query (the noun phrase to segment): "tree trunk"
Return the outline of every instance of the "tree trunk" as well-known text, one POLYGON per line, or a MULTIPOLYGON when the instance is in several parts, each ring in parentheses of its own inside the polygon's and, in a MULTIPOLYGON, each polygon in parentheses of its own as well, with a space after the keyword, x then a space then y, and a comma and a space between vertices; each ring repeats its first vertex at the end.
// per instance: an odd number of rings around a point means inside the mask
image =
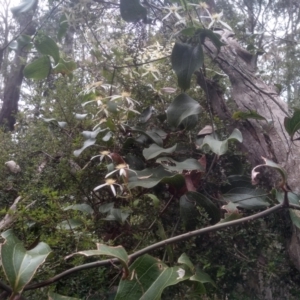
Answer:
MULTIPOLYGON (((222 32, 221 39, 227 45, 222 47, 219 53, 212 43, 209 40, 205 41, 205 48, 206 54, 212 58, 229 78, 231 83, 231 96, 237 110, 247 112, 251 110, 255 111, 259 114, 272 122, 269 126, 266 121, 256 120, 251 119, 236 121, 232 120, 232 113, 228 107, 224 98, 224 94, 217 83, 204 77, 202 72, 197 74, 197 79, 198 83, 206 92, 213 113, 219 116, 229 126, 228 130, 231 131, 236 127, 241 131, 243 136, 242 151, 247 154, 248 159, 252 167, 263 163, 261 157, 268 158, 284 167, 288 175, 288 183, 293 192, 299 193, 300 187, 299 181, 300 175, 300 168, 299 164, 300 152, 300 145, 298 141, 292 143, 287 133, 284 128, 284 118, 289 115, 288 110, 288 105, 280 99, 274 88, 266 85, 260 78, 256 76, 255 57, 250 53, 241 47, 233 37, 232 33, 225 30, 222 32)), ((300 271, 300 230, 294 225, 292 237, 288 244, 288 250, 290 258, 294 266, 300 271)), ((276 183, 276 172, 270 169, 266 178, 266 182, 276 183)), ((278 299, 273 297, 268 291, 269 295, 266 299, 278 299)), ((269 288, 267 282, 265 288, 269 288)))
MULTIPOLYGON (((7 78, 5 78, 5 84, 3 98, 3 102, 2 107, 0 113, 0 126, 4 126, 4 128, 10 131, 14 131, 15 117, 18 112, 18 104, 20 96, 20 89, 22 84, 23 78, 23 71, 27 60, 28 52, 23 49, 19 48, 16 50, 14 59, 10 66, 10 70, 8 73, 7 78)), ((27 35, 32 35, 35 30, 31 24, 35 9, 33 11, 25 14, 18 17, 18 21, 20 25, 20 33, 27 35)))

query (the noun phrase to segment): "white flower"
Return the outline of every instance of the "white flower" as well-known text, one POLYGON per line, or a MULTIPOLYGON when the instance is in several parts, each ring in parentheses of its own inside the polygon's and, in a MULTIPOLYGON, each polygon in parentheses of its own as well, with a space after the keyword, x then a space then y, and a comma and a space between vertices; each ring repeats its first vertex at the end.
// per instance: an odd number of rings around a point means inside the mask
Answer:
POLYGON ((163 7, 164 9, 169 11, 167 15, 161 20, 163 20, 167 19, 169 16, 173 14, 178 20, 180 20, 183 18, 177 13, 182 10, 183 10, 183 7, 181 6, 177 6, 179 5, 175 4, 170 6, 164 7, 163 7))
POLYGON ((116 95, 110 96, 111 101, 113 101, 117 99, 121 99, 120 98, 124 101, 126 101, 128 105, 133 106, 134 106, 134 103, 139 104, 139 102, 135 100, 130 97, 131 95, 131 93, 124 91, 120 94, 122 95, 116 95))
POLYGON ((232 32, 233 30, 228 24, 221 20, 221 19, 223 15, 223 11, 222 10, 219 14, 215 14, 211 15, 209 11, 206 9, 205 9, 208 15, 209 16, 199 16, 202 18, 209 18, 211 21, 209 25, 208 24, 208 29, 210 29, 214 24, 218 22, 219 23, 232 32))
POLYGON ((109 186, 111 190, 114 195, 115 197, 116 195, 116 190, 114 185, 118 186, 120 189, 122 193, 123 189, 121 185, 116 183, 116 180, 109 178, 110 179, 106 179, 104 184, 102 184, 94 188, 94 191, 96 191, 106 186, 109 186))
POLYGON ((93 156, 90 160, 92 160, 98 157, 100 157, 100 162, 103 162, 101 161, 105 158, 103 157, 108 157, 108 158, 112 159, 111 155, 109 154, 112 154, 108 151, 102 151, 101 150, 100 155, 93 156))
POLYGON ((119 171, 119 175, 122 176, 127 177, 128 173, 126 172, 130 171, 135 172, 133 173, 138 174, 133 170, 129 169, 129 165, 124 163, 122 164, 120 164, 115 167, 115 170, 107 174, 105 177, 106 178, 113 174, 114 173, 119 171))
POLYGON ((152 64, 151 63, 143 67, 146 71, 146 72, 141 75, 143 77, 149 74, 149 73, 157 80, 159 80, 158 76, 161 77, 161 74, 157 67, 156 67, 152 64))

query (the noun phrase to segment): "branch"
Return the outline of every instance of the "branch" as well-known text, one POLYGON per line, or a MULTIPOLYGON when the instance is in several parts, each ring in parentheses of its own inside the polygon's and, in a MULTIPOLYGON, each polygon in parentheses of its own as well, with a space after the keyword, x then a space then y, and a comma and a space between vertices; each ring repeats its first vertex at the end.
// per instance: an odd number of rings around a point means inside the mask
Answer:
MULTIPOLYGON (((196 230, 183 234, 161 241, 150 246, 144 248, 128 256, 131 262, 137 258, 149 252, 154 250, 165 246, 171 244, 191 238, 203 234, 216 231, 225 228, 241 224, 245 222, 249 222, 269 215, 278 211, 282 209, 288 208, 292 208, 300 210, 300 206, 291 204, 290 203, 288 207, 284 207, 282 203, 276 205, 271 208, 265 210, 256 214, 240 219, 224 223, 219 223, 215 225, 200 229, 196 230)), ((74 267, 59 274, 49 279, 39 283, 31 284, 25 287, 24 290, 29 290, 36 289, 42 287, 47 286, 56 282, 63 278, 72 274, 79 271, 98 267, 103 266, 111 265, 112 263, 117 264, 119 263, 119 259, 115 258, 114 259, 110 259, 89 263, 74 267)))

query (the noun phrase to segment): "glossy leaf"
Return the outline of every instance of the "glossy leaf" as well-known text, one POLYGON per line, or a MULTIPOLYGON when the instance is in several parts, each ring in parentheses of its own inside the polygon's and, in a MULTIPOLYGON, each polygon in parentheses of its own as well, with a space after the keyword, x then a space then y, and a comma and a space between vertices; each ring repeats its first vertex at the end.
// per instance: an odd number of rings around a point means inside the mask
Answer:
POLYGON ((65 76, 66 75, 70 75, 77 67, 76 63, 73 61, 65 61, 64 59, 60 58, 58 64, 53 67, 52 72, 54 74, 61 74, 65 76))
POLYGON ((60 43, 63 37, 64 37, 68 29, 69 25, 65 14, 63 14, 60 19, 59 26, 59 28, 57 36, 58 41, 60 41, 60 43))
POLYGON ((128 255, 126 251, 122 246, 118 246, 114 247, 99 243, 96 243, 97 249, 98 250, 92 250, 80 251, 70 255, 68 258, 73 256, 77 254, 83 255, 88 257, 93 256, 97 256, 102 255, 117 258, 121 261, 120 262, 124 268, 127 268, 129 260, 128 255))
POLYGON ((44 55, 48 55, 52 57, 54 60, 56 65, 59 62, 60 58, 59 49, 56 43, 53 39, 48 36, 44 34, 38 34, 34 41, 34 44, 36 48, 39 52, 40 53, 44 55))
POLYGON ((148 196, 153 202, 154 207, 157 208, 159 207, 160 201, 157 197, 156 195, 150 194, 144 194, 144 196, 148 196))
POLYGON ((262 189, 257 189, 241 187, 241 188, 237 187, 232 189, 223 195, 224 200, 229 201, 227 202, 232 202, 238 206, 239 207, 247 209, 256 209, 265 208, 269 206, 270 205, 268 201, 267 200, 265 191, 261 190, 262 189))
POLYGON ((167 110, 167 121, 170 126, 174 128, 177 128, 184 119, 192 115, 196 115, 200 113, 201 108, 198 102, 193 99, 183 92, 182 94, 178 95, 169 106, 167 110))
POLYGON ((64 210, 75 210, 80 211, 84 213, 90 214, 94 214, 92 213, 94 212, 90 205, 86 204, 73 204, 75 205, 71 205, 64 208, 64 210))
POLYGON ((195 268, 189 257, 184 253, 179 257, 178 262, 180 264, 184 264, 192 271, 194 271, 195 268))
POLYGON ((117 293, 115 300, 127 299, 134 300, 141 300, 139 299, 148 300, 161 299, 161 295, 164 289, 170 285, 174 285, 189 278, 192 274, 190 270, 185 266, 178 266, 170 268, 159 260, 147 254, 134 261, 134 262, 129 269, 131 273, 136 275, 130 280, 121 280, 119 284, 117 293))
POLYGON ((288 134, 290 135, 291 139, 293 139, 293 137, 298 130, 300 129, 300 111, 299 109, 295 109, 295 110, 292 117, 291 118, 287 117, 285 117, 284 122, 284 126, 288 134))
POLYGON ((153 106, 150 106, 143 110, 144 111, 140 114, 139 118, 139 122, 142 123, 146 123, 151 117, 154 110, 153 106))
POLYGON ((80 149, 76 150, 73 152, 74 156, 78 157, 85 149, 95 144, 96 143, 96 139, 89 139, 85 140, 83 145, 81 149, 80 147, 80 149))
POLYGON ((241 142, 243 141, 242 135, 240 131, 238 129, 234 129, 232 133, 226 140, 222 141, 220 141, 216 139, 212 136, 210 135, 206 135, 203 141, 202 147, 206 145, 209 146, 210 150, 216 154, 220 156, 226 153, 228 149, 228 142, 231 140, 235 140, 241 142))
POLYGON ((143 151, 143 155, 147 161, 148 160, 154 158, 162 154, 170 154, 174 152, 176 150, 177 144, 169 148, 165 148, 167 149, 157 146, 159 145, 153 144, 151 144, 149 148, 145 148, 143 151))
POLYGON ((121 0, 120 3, 120 10, 121 16, 125 22, 137 22, 142 19, 145 19, 147 16, 147 12, 146 8, 141 5, 139 0, 121 0))
POLYGON ((256 184, 258 183, 257 176, 260 172, 255 171, 259 168, 264 167, 270 167, 276 170, 281 176, 282 180, 281 185, 285 185, 287 181, 287 174, 284 168, 283 168, 278 164, 266 158, 262 157, 263 161, 264 159, 265 164, 263 164, 259 165, 252 169, 251 176, 252 180, 252 184, 256 184))
POLYGON ((185 181, 183 176, 179 174, 174 174, 165 170, 162 166, 152 169, 148 168, 141 171, 136 171, 136 174, 132 172, 130 172, 129 183, 128 181, 128 186, 130 189, 134 188, 138 186, 146 188, 151 188, 155 186, 160 182, 167 183, 173 186, 178 189, 185 185, 185 181))
POLYGON ((111 208, 108 215, 104 218, 104 220, 111 221, 116 221, 120 223, 120 224, 124 224, 124 223, 129 216, 131 214, 127 211, 125 211, 121 209, 117 208, 111 208))
POLYGON ((53 292, 49 292, 48 295, 48 300, 80 300, 79 298, 69 297, 67 296, 63 296, 53 292))
POLYGON ((47 78, 47 77, 50 73, 51 69, 51 62, 49 57, 47 56, 43 56, 39 58, 30 63, 25 67, 23 72, 25 77, 31 79, 39 80, 47 78))
POLYGON ((198 170, 203 172, 205 171, 201 164, 196 159, 190 158, 182 162, 178 162, 168 157, 161 157, 157 159, 156 162, 160 164, 167 170, 171 172, 183 173, 181 172, 186 171, 198 170))
POLYGON ((216 285, 215 283, 208 274, 198 268, 197 267, 195 275, 191 276, 190 279, 190 280, 199 282, 203 284, 204 283, 209 283, 216 287, 216 285))
POLYGON ((13 234, 12 230, 8 230, 1 234, 1 235, 5 240, 1 247, 1 254, 2 266, 6 277, 14 293, 21 293, 26 284, 29 283, 37 270, 37 269, 45 260, 51 251, 50 247, 46 244, 42 242, 38 243, 38 245, 32 249, 27 252, 21 241, 13 234))
POLYGON ((200 43, 195 46, 188 44, 184 43, 176 42, 173 48, 171 56, 172 68, 176 73, 178 80, 178 84, 181 89, 185 91, 190 88, 190 84, 191 78, 195 71, 199 69, 203 65, 204 55, 202 47, 200 43))
POLYGON ((200 36, 201 42, 202 43, 204 43, 205 39, 205 38, 209 38, 214 45, 217 49, 217 53, 216 54, 217 56, 219 52, 221 47, 225 45, 220 39, 212 30, 208 29, 199 29, 198 31, 200 36))
POLYGON ((29 11, 35 7, 37 5, 38 1, 39 0, 23 0, 19 5, 12 8, 11 7, 11 11, 15 17, 23 13, 25 13, 29 11))

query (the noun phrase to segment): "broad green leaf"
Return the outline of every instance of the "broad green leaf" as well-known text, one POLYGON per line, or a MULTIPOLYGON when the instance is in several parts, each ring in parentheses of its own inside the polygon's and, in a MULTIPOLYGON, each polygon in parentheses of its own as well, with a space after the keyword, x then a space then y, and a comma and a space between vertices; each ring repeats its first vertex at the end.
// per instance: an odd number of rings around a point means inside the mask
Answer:
MULTIPOLYGON (((298 228, 300 229, 300 211, 295 209, 289 209, 289 211, 292 223, 298 228)), ((288 193, 288 199, 289 203, 299 205, 300 203, 299 199, 300 200, 299 196, 293 193, 289 192, 288 193)), ((284 193, 282 192, 276 191, 276 199, 281 203, 283 202, 284 198, 284 193)))
POLYGON ((284 126, 288 134, 290 135, 291 139, 293 139, 293 137, 295 134, 300 128, 300 110, 298 109, 297 108, 294 112, 292 117, 291 118, 287 117, 285 117, 284 122, 284 126))
POLYGON ((63 37, 64 37, 68 29, 69 25, 65 14, 63 14, 60 19, 59 28, 57 36, 58 41, 62 42, 61 41, 63 37))
POLYGON ((48 78, 46 77, 50 74, 51 68, 51 62, 49 57, 47 56, 43 56, 39 58, 28 64, 24 69, 23 73, 26 78, 38 80, 48 78))
POLYGON ((72 230, 81 226, 85 224, 79 219, 67 219, 69 220, 65 220, 59 223, 56 228, 62 230, 72 230))
POLYGON ((148 196, 151 200, 152 199, 154 207, 157 208, 159 207, 160 201, 157 197, 156 195, 150 194, 144 194, 144 196, 148 196))
POLYGON ((196 274, 190 277, 190 280, 199 282, 203 284, 204 283, 209 283, 216 287, 216 285, 215 283, 208 274, 198 268, 196 270, 196 274))
POLYGON ((77 254, 83 255, 88 257, 97 255, 95 256, 101 255, 108 256, 116 258, 118 258, 123 267, 127 269, 128 267, 128 261, 129 263, 128 255, 125 249, 121 246, 116 246, 114 247, 105 245, 100 243, 96 243, 97 249, 98 250, 93 250, 79 251, 67 257, 69 257, 73 256, 77 254))
POLYGON ((167 120, 168 124, 172 127, 177 128, 184 119, 192 115, 196 115, 200 113, 201 108, 198 102, 193 99, 183 92, 182 94, 178 95, 169 106, 167 109, 167 120))
POLYGON ((48 300, 79 300, 81 299, 77 298, 65 296, 60 295, 53 292, 49 292, 48 295, 48 300))
POLYGON ((148 160, 157 157, 158 155, 165 154, 170 154, 174 152, 176 150, 177 144, 169 148, 165 148, 167 149, 158 146, 157 144, 151 144, 149 148, 145 148, 143 151, 143 155, 147 161, 148 160))
POLYGON ((224 185, 226 186, 221 187, 223 193, 225 193, 234 188, 238 187, 242 187, 253 188, 253 186, 251 182, 251 178, 247 176, 241 175, 231 175, 227 177, 228 184, 224 185))
POLYGON ((191 115, 189 116, 182 121, 179 126, 180 129, 191 130, 195 129, 195 128, 197 125, 199 120, 198 115, 191 115))
POLYGON ((64 210, 76 210, 89 214, 93 214, 94 211, 93 210, 90 205, 86 204, 74 204, 76 205, 71 205, 64 208, 64 210))
POLYGON ((220 41, 220 39, 212 30, 208 29, 199 29, 198 32, 200 36, 201 42, 203 44, 205 40, 205 38, 209 38, 214 45, 217 49, 217 56, 219 52, 221 47, 222 46, 227 45, 220 41))
POLYGON ((287 174, 284 168, 283 168, 278 164, 266 158, 262 157, 262 158, 265 162, 265 164, 262 164, 257 166, 253 168, 251 174, 252 182, 253 184, 257 184, 258 182, 256 177, 260 173, 256 171, 258 168, 265 167, 270 167, 274 169, 281 175, 282 179, 282 185, 285 185, 287 181, 287 174))
POLYGON ((176 42, 173 48, 171 56, 171 61, 173 70, 175 71, 178 79, 178 84, 181 89, 185 91, 190 88, 190 84, 191 78, 195 71, 199 69, 203 65, 204 55, 202 47, 200 43, 195 46, 188 44, 184 43, 176 42))
POLYGON ((111 203, 106 203, 99 206, 99 212, 104 213, 106 213, 110 211, 114 206, 114 202, 109 202, 111 203))
POLYGON ((151 117, 154 110, 153 106, 150 106, 143 110, 144 111, 140 114, 139 118, 139 122, 142 123, 146 123, 151 117))
POLYGON ((12 230, 7 230, 0 235, 6 240, 1 247, 1 256, 2 266, 7 279, 14 293, 21 293, 26 284, 30 282, 35 273, 37 269, 45 260, 51 251, 50 247, 46 244, 42 242, 38 243, 38 245, 32 249, 27 252, 21 241, 13 234, 12 230))
POLYGON ((205 171, 201 164, 196 159, 190 158, 182 162, 178 162, 168 157, 161 157, 157 159, 156 162, 160 164, 167 170, 171 172, 183 173, 181 172, 186 171, 198 170, 203 172, 205 171))
POLYGON ((51 56, 54 60, 56 65, 60 60, 59 49, 55 41, 51 38, 44 34, 38 34, 35 39, 34 42, 34 44, 36 48, 41 54, 51 56))
POLYGON ((67 124, 66 122, 62 121, 58 121, 54 118, 40 118, 45 122, 47 123, 58 124, 56 125, 62 128, 64 128, 67 124))
POLYGON ((208 145, 211 151, 220 156, 226 153, 228 149, 228 142, 231 140, 236 140, 240 142, 244 141, 243 140, 241 132, 237 129, 234 129, 231 135, 225 140, 224 141, 220 141, 216 139, 212 136, 210 135, 206 135, 203 141, 202 147, 206 145, 208 145))
POLYGON ((11 11, 15 17, 23 13, 25 13, 31 10, 32 9, 34 9, 38 2, 38 0, 23 0, 19 5, 12 8, 11 7, 11 11))
MULTIPOLYGON (((145 141, 147 141, 147 138, 151 140, 158 145, 162 147, 163 145, 163 140, 166 136, 166 133, 162 130, 154 128, 150 130, 144 130, 139 128, 133 127, 128 127, 132 132, 136 132, 140 133, 144 136, 146 137, 145 141)), ((138 139, 135 140, 138 141, 138 139)))
POLYGON ((78 157, 85 149, 95 144, 96 143, 96 139, 88 139, 84 141, 84 143, 83 147, 77 150, 76 150, 73 152, 74 156, 78 157))
POLYGON ((82 120, 86 118, 89 114, 76 114, 78 113, 74 114, 75 118, 75 119, 80 120, 82 120))
POLYGON ((120 223, 120 224, 124 224, 124 223, 129 216, 131 214, 127 211, 125 211, 121 209, 117 208, 111 208, 108 215, 104 219, 104 220, 111 221, 116 221, 120 223))
POLYGON ((167 183, 178 189, 179 189, 185 185, 185 181, 183 175, 179 174, 174 175, 173 173, 167 171, 161 166, 158 167, 153 169, 148 168, 141 171, 136 171, 136 174, 130 171, 130 175, 129 179, 128 186, 130 189, 134 188, 138 186, 146 188, 151 188, 155 186, 159 183, 161 182, 163 183, 167 183))
POLYGON ((65 61, 64 59, 60 58, 58 63, 53 67, 52 72, 53 74, 57 74, 68 75, 72 74, 72 73, 77 67, 76 63, 73 61, 65 61))
POLYGON ((121 0, 120 3, 120 10, 121 16, 125 22, 137 22, 142 19, 145 19, 147 16, 147 12, 146 8, 141 5, 139 0, 121 0))
POLYGON ((265 190, 242 187, 241 188, 237 187, 232 189, 223 195, 224 200, 229 201, 227 202, 232 202, 235 204, 239 207, 247 209, 256 209, 265 208, 269 206, 270 205, 267 199, 265 190))
POLYGON ((235 120, 255 119, 259 120, 263 120, 267 121, 266 118, 265 118, 259 114, 255 111, 250 110, 246 112, 241 111, 237 111, 233 113, 232 118, 235 120))
POLYGON ((193 272, 195 268, 189 257, 184 253, 179 257, 178 262, 180 264, 184 264, 193 272))
POLYGON ((147 254, 134 261, 134 262, 129 269, 132 274, 134 274, 132 280, 121 280, 119 284, 117 294, 114 300, 121 300, 125 299, 136 300, 156 300, 160 299, 162 293, 165 288, 171 285, 174 285, 189 278, 192 274, 190 270, 185 266, 178 266, 170 268, 159 260, 147 254))
POLYGON ((96 139, 97 135, 101 132, 108 130, 106 129, 101 129, 99 128, 93 131, 83 131, 82 134, 85 139, 96 139))

